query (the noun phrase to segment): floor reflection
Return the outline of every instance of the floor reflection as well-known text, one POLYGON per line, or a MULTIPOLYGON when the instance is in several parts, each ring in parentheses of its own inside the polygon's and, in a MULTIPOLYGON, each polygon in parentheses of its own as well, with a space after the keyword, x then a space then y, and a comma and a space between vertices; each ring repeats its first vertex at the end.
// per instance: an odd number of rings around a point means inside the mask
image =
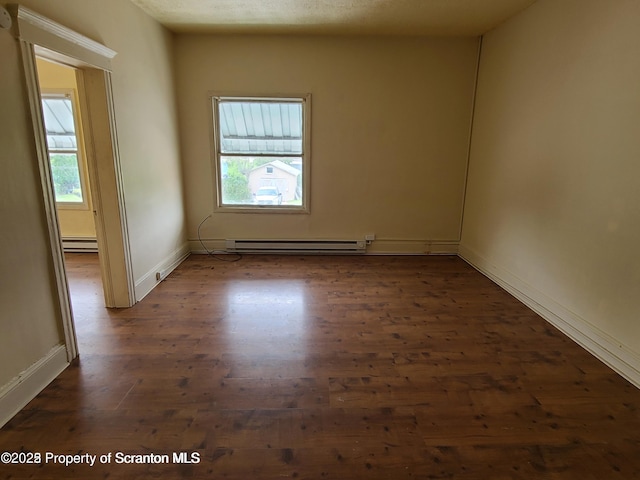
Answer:
POLYGON ((308 333, 305 284, 301 281, 281 280, 247 280, 235 281, 228 286, 226 293, 226 310, 224 318, 225 333, 231 352, 251 352, 264 351, 278 353, 302 353, 306 351, 308 333))

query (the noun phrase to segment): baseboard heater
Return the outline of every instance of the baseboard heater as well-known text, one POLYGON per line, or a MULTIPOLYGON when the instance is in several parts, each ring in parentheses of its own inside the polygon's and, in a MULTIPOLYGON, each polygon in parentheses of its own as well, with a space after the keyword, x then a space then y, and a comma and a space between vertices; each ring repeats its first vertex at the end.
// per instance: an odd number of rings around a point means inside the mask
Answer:
POLYGON ((66 252, 98 252, 97 240, 94 238, 72 237, 63 237, 62 240, 63 250, 66 252))
POLYGON ((366 240, 270 240, 226 239, 226 251, 233 253, 284 253, 317 254, 347 254, 364 253, 366 250, 366 240))

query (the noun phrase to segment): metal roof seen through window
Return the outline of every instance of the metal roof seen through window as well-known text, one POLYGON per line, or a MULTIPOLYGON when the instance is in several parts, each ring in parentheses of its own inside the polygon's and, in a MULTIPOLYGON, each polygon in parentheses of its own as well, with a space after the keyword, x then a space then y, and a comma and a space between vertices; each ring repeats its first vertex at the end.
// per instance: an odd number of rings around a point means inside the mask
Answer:
POLYGON ((219 101, 219 118, 221 149, 223 153, 285 153, 298 154, 302 153, 302 104, 298 102, 225 101, 219 101))
POLYGON ((77 144, 72 105, 70 98, 43 98, 42 103, 45 127, 47 138, 48 147, 52 150, 73 150, 77 149, 77 144))

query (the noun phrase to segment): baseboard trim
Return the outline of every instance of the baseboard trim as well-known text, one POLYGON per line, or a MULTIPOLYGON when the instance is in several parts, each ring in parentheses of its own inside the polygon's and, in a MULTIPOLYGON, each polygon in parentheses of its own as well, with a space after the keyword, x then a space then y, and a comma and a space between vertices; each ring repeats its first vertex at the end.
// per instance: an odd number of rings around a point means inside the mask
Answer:
MULTIPOLYGON (((455 240, 412 240, 390 239, 375 239, 366 249, 365 255, 457 255, 459 242, 455 240)), ((203 240, 204 248, 200 241, 196 240, 189 241, 189 245, 192 253, 197 254, 205 254, 211 252, 219 253, 221 254, 225 253, 226 244, 224 239, 209 239, 203 240)))
POLYGON ((166 258, 151 269, 140 279, 135 284, 135 292, 136 302, 140 301, 147 295, 179 265, 191 254, 189 246, 186 242, 184 245, 174 251, 166 258))
POLYGON ((624 344, 597 328, 584 319, 505 269, 469 248, 461 244, 458 254, 461 258, 515 297, 561 331, 575 342, 640 389, 640 355, 624 344))
POLYGON ((59 345, 55 347, 46 355, 9 382, 0 388, 0 428, 3 426, 30 402, 69 365, 67 358, 67 352, 64 345, 59 345))

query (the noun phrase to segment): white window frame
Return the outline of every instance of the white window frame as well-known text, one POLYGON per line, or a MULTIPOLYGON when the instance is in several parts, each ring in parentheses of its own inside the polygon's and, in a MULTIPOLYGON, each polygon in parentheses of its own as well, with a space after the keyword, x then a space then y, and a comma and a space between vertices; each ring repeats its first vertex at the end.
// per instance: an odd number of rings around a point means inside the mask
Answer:
POLYGON ((311 146, 311 94, 289 95, 272 94, 264 95, 234 95, 210 93, 212 112, 212 160, 215 179, 214 184, 216 189, 214 210, 218 212, 253 213, 301 213, 306 214, 310 213, 310 196, 311 146), (235 154, 223 153, 220 144, 220 131, 218 123, 219 115, 219 102, 225 100, 257 102, 299 102, 302 106, 302 152, 298 154, 283 154, 279 153, 269 154, 235 154), (243 205, 224 204, 222 200, 222 171, 221 156, 229 156, 282 157, 300 157, 302 161, 302 205, 280 205, 274 206, 241 204, 243 205))
POLYGON ((79 210, 89 210, 89 196, 88 187, 82 154, 82 139, 78 114, 78 103, 76 100, 76 92, 72 89, 43 89, 41 92, 41 99, 54 98, 65 98, 70 100, 72 109, 76 140, 76 150, 64 149, 50 149, 47 144, 47 149, 49 162, 51 162, 51 155, 59 153, 64 154, 75 153, 78 166, 78 170, 82 195, 82 202, 64 202, 56 200, 56 207, 60 209, 79 210))

